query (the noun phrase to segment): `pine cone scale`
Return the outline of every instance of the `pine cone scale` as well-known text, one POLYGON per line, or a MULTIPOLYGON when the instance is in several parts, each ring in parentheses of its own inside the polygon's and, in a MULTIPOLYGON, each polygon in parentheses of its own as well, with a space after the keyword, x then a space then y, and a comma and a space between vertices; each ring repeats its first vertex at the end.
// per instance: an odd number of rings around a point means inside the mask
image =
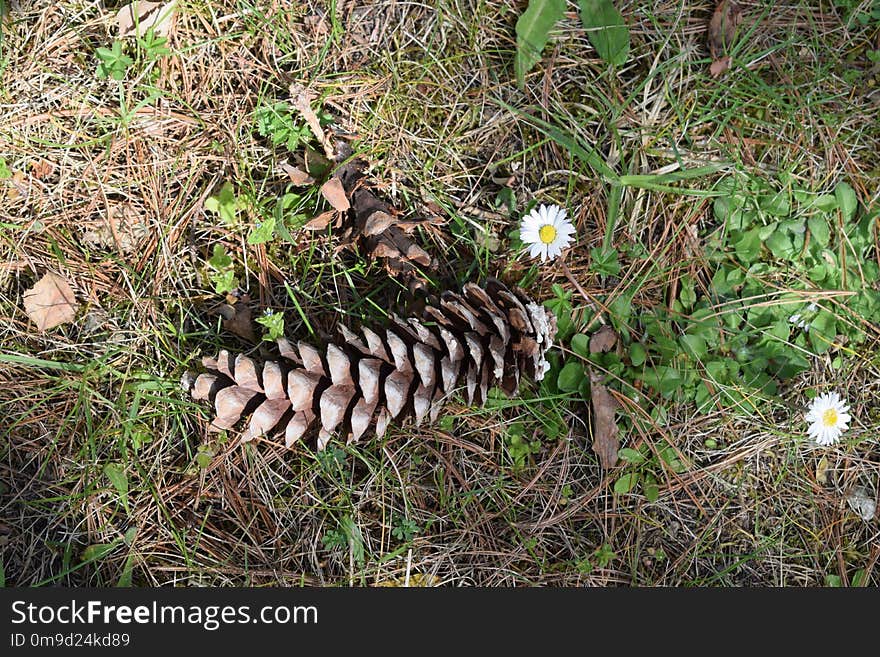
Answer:
POLYGON ((469 283, 460 294, 444 292, 438 303, 426 305, 421 318, 392 317, 389 327, 379 332, 364 326, 359 333, 340 326, 341 343, 329 343, 323 352, 301 341, 295 347, 285 338, 278 340, 279 358, 260 363, 247 356, 221 350, 217 357, 202 359, 207 371, 186 381, 194 399, 213 402, 215 414, 211 430, 231 429, 243 418, 249 419, 241 440, 283 433, 288 448, 309 435, 317 435, 317 449, 323 449, 333 435, 347 436, 349 442, 359 440, 371 430, 381 437, 391 420, 411 416, 417 424, 437 420, 444 404, 461 385, 469 403, 485 403, 490 386, 497 385, 508 394, 515 393, 523 374, 540 380, 548 366, 544 356, 555 334, 555 318, 522 294, 511 290, 498 281, 490 280, 484 288, 469 283))

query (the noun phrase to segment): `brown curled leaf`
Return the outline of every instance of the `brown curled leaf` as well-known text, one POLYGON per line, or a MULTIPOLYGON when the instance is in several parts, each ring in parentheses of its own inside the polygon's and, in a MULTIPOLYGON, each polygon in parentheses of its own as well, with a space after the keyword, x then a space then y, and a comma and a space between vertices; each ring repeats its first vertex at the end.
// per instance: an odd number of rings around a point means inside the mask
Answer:
POLYGON ((589 346, 590 353, 604 353, 613 349, 617 342, 618 338, 617 332, 610 325, 603 325, 590 337, 589 346))
POLYGON ((591 397, 593 412, 593 441, 592 448, 599 458, 602 468, 607 470, 615 466, 618 459, 619 437, 619 430, 615 420, 615 412, 619 404, 602 382, 602 377, 591 370, 590 374, 591 388, 591 397))
POLYGON ((290 163, 285 162, 280 165, 281 170, 287 174, 292 184, 299 186, 307 186, 315 183, 315 179, 301 168, 290 164, 290 163))
POLYGON ((61 324, 73 321, 79 307, 72 289, 66 278, 48 271, 33 287, 24 293, 23 300, 26 314, 35 324, 39 331, 45 331, 61 324))
POLYGON ((340 179, 336 177, 332 177, 325 183, 320 188, 321 193, 334 209, 340 212, 346 212, 351 206, 350 202, 340 179))
POLYGON ((737 29, 742 19, 742 8, 732 0, 721 0, 717 5, 709 23, 708 32, 708 42, 710 53, 714 59, 718 59, 729 53, 737 34, 737 29))
POLYGON ((257 343, 258 339, 255 332, 250 303, 250 297, 245 294, 233 305, 224 304, 220 312, 223 319, 223 328, 228 331, 250 342, 257 343))
POLYGON ((708 26, 708 45, 713 61, 710 67, 710 72, 713 77, 717 77, 730 68, 732 60, 729 54, 737 35, 737 30, 742 18, 742 8, 732 0, 721 0, 717 5, 708 26))

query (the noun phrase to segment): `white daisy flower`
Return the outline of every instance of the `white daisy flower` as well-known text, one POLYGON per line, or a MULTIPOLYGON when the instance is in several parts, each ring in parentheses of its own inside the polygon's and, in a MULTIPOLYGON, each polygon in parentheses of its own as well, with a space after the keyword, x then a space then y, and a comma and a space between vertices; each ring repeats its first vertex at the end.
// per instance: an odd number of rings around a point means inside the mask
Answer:
POLYGON ((851 419, 851 415, 847 413, 849 405, 834 392, 820 395, 814 399, 805 415, 805 420, 810 423, 808 430, 809 435, 820 445, 827 446, 838 441, 842 432, 846 430, 851 419))
MULTIPOLYGON (((809 332, 810 318, 802 316, 800 313, 795 313, 790 317, 788 321, 805 332, 809 332)), ((815 303, 810 303, 806 310, 807 315, 815 312, 818 308, 815 303)))
POLYGON ((575 233, 575 229, 571 222, 566 218, 566 210, 556 205, 546 205, 542 204, 523 218, 520 228, 520 239, 530 246, 529 254, 533 259, 540 255, 542 262, 557 257, 561 252, 571 241, 571 236, 575 233))

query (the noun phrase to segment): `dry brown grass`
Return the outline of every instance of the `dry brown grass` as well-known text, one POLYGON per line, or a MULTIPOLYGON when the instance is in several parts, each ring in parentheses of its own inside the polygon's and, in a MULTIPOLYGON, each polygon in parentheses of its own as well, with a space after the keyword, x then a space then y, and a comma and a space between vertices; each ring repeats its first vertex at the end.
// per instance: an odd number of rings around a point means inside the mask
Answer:
MULTIPOLYGON (((865 584, 880 583, 878 520, 860 520, 845 502, 853 487, 880 490, 880 366, 875 345, 849 357, 844 380, 820 359, 813 373, 793 381, 762 414, 695 414, 687 407, 672 409, 667 423, 646 435, 631 431, 626 445, 671 443, 691 465, 684 474, 665 473, 658 502, 610 490, 618 472, 603 472, 591 450, 586 404, 547 402, 566 419, 568 430, 554 439, 535 433, 541 448, 515 468, 505 436, 509 422, 543 412, 536 401, 477 412, 458 404, 445 428, 395 427, 386 438, 318 457, 303 449, 288 453, 266 439, 244 446, 206 434, 207 411, 185 400, 176 383, 182 371, 219 345, 247 349, 207 312, 218 300, 205 276, 205 261, 216 242, 236 256, 242 280, 263 306, 286 311, 288 332, 309 336, 282 283, 295 285, 303 313, 320 336, 341 319, 377 316, 364 298, 388 308, 400 294, 376 269, 336 254, 326 241, 256 247, 245 244, 246 229, 220 225, 202 204, 225 179, 268 199, 284 187, 275 165, 281 155, 253 130, 252 111, 264 100, 283 99, 292 81, 309 86, 374 164, 372 173, 401 208, 435 200, 455 215, 444 230, 423 237, 442 264, 444 284, 489 272, 516 281, 527 276, 532 295, 548 299, 553 282, 572 292, 588 321, 606 294, 626 293, 638 281, 634 307, 664 304, 680 274, 700 274, 698 232, 711 218, 708 201, 626 189, 613 243, 641 243, 650 257, 625 264, 617 280, 591 272, 588 251, 602 242, 606 221, 606 186, 501 102, 559 121, 614 161, 622 157, 633 174, 717 161, 758 173, 784 171, 817 190, 846 177, 866 204, 878 202, 878 91, 845 82, 845 71, 860 67, 877 32, 846 25, 832 3, 789 3, 760 19, 747 70, 718 83, 707 77, 703 33, 711 2, 618 3, 632 29, 633 57, 618 77, 608 75, 571 12, 522 93, 512 83, 513 26, 523 3, 450 0, 434 4, 338 1, 335 21, 318 2, 185 2, 154 85, 162 96, 122 120, 119 103, 130 109, 144 99, 149 78, 130 74, 123 84, 96 78, 94 49, 113 41, 112 3, 14 2, 0 57, 0 155, 20 178, 0 182, 0 537, 6 584, 114 585, 130 563, 134 585, 371 585, 412 579, 448 585, 816 585, 835 574, 846 584, 861 569, 865 584), (579 228, 579 241, 565 262, 534 269, 506 249, 513 220, 494 206, 493 164, 515 170, 520 208, 531 198, 568 204, 579 228), (849 391, 856 420, 845 441, 828 450, 808 446, 800 417, 804 389, 826 385, 849 391), (48 268, 69 278, 83 307, 75 323, 38 335, 22 310, 21 296, 48 268), (123 464, 130 486, 127 513, 102 470, 108 462, 123 464), (116 542, 107 556, 83 564, 86 547, 116 542), (404 517, 420 528, 409 542, 392 535, 404 517), (210 446, 210 466, 199 469, 193 459, 202 444, 210 446), (324 543, 340 527, 349 527, 349 543, 324 543), (501 239, 500 251, 479 250, 488 235, 501 239), (827 461, 825 484, 816 479, 821 460, 827 461), (842 41, 853 61, 837 56, 842 41)), ((760 16, 762 3, 744 3, 748 15, 760 16)))

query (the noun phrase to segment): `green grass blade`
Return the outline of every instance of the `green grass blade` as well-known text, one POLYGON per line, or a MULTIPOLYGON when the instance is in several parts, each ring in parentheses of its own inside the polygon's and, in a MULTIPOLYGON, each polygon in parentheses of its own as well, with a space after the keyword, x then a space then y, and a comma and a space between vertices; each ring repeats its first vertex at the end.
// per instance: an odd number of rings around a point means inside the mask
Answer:
POLYGON ((85 372, 86 366, 77 364, 52 361, 18 354, 0 353, 0 363, 16 364, 52 370, 57 370, 71 372, 85 372))
POLYGON ((557 127, 535 116, 506 104, 500 100, 495 100, 499 105, 512 112, 519 115, 529 121, 532 125, 546 136, 568 150, 574 156, 592 168, 608 182, 617 182, 619 178, 618 174, 609 166, 597 151, 578 142, 576 138, 565 133, 557 127))

